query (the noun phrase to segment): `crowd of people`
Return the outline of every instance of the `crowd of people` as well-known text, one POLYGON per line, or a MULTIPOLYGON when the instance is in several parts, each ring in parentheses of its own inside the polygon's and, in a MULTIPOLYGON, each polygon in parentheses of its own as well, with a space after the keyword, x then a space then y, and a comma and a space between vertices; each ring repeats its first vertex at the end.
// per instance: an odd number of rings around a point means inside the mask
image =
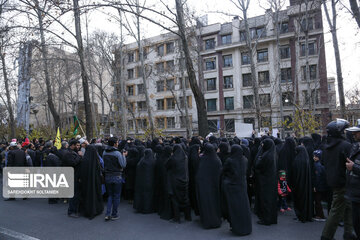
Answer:
MULTIPOLYGON (((192 221, 192 210, 199 218, 204 229, 220 227, 223 219, 228 220, 232 232, 237 235, 247 235, 252 233, 252 208, 258 219, 257 224, 268 225, 277 224, 278 214, 294 210, 298 222, 326 221, 321 238, 323 240, 332 240, 339 224, 344 223, 344 239, 360 239, 360 126, 349 128, 349 124, 344 120, 336 120, 328 124, 326 137, 315 133, 303 138, 288 137, 284 140, 270 136, 246 138, 220 138, 210 135, 206 138, 196 137, 189 139, 178 137, 170 139, 156 138, 151 141, 142 141, 130 138, 121 140, 115 137, 104 139, 94 139, 89 142, 84 138, 76 138, 63 142, 60 151, 53 146, 53 142, 35 138, 31 143, 27 138, 21 144, 14 140, 0 145, 2 166, 36 166, 40 167, 57 166, 73 166, 75 175, 74 197, 69 199, 68 216, 73 217, 84 216, 91 219, 104 212, 104 201, 106 202, 105 221, 119 219, 118 208, 121 198, 129 202, 138 213, 157 213, 160 218, 180 223, 183 215, 186 221, 192 221), (322 205, 324 201, 327 205, 328 218, 325 218, 322 205)), ((49 199, 49 203, 57 203, 60 199, 49 199)))

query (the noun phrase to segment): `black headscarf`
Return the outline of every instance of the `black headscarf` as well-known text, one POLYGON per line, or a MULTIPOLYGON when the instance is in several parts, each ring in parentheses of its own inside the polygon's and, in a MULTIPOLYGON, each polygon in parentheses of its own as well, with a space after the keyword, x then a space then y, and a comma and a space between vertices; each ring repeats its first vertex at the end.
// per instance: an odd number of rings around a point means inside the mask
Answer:
POLYGON ((228 157, 229 156, 229 152, 230 148, 228 143, 226 142, 221 142, 218 147, 220 151, 217 153, 223 165, 224 163, 228 157))
POLYGON ((285 170, 288 180, 288 182, 291 186, 291 181, 289 181, 291 174, 292 165, 295 158, 296 153, 295 152, 296 144, 294 139, 290 137, 285 138, 285 142, 281 149, 279 153, 278 164, 278 170, 285 170))
POLYGON ((200 159, 199 155, 200 145, 196 144, 190 146, 188 158, 189 176, 189 195, 191 206, 193 209, 195 213, 195 215, 199 215, 199 210, 197 205, 196 192, 195 178, 199 163, 199 159, 200 159))

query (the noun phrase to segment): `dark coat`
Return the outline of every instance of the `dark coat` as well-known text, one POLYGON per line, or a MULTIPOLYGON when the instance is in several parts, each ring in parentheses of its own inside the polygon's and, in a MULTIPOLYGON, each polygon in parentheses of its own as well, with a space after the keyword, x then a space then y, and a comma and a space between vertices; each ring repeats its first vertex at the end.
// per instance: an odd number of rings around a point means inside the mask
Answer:
POLYGON ((360 203, 360 152, 360 148, 359 143, 354 143, 351 151, 350 158, 355 163, 351 172, 348 172, 347 177, 347 187, 346 198, 353 202, 355 202, 360 203))
POLYGON ((8 153, 7 162, 7 166, 10 167, 16 167, 27 166, 26 155, 24 151, 20 149, 16 148, 17 149, 11 150, 8 153))
POLYGON ((324 164, 327 176, 327 184, 332 188, 340 188, 345 187, 346 181, 346 158, 350 156, 350 153, 352 146, 349 142, 341 138, 335 138, 329 136, 327 139, 327 143, 323 152, 322 159, 324 160, 324 164))
POLYGON ((222 193, 224 197, 223 208, 224 212, 223 214, 230 224, 233 233, 240 235, 249 235, 252 231, 252 221, 247 191, 246 173, 247 169, 247 159, 243 156, 243 152, 242 148, 238 145, 233 145, 231 149, 231 155, 225 162, 223 166, 222 177, 222 193))
POLYGON ((207 143, 204 148, 204 155, 200 157, 200 161, 196 175, 196 189, 200 218, 203 228, 207 229, 212 228, 217 228, 221 226, 221 222, 220 187, 220 179, 222 168, 221 162, 216 153, 214 146, 211 144, 207 143))
POLYGON ((218 147, 219 148, 219 152, 217 152, 217 154, 220 159, 223 165, 230 154, 230 149, 229 144, 225 142, 221 142, 218 147))
POLYGON ((294 209, 298 219, 303 222, 311 221, 313 216, 313 188, 311 172, 310 162, 307 151, 304 146, 297 146, 296 149, 296 157, 295 157, 292 169, 292 191, 294 199, 294 209))
MULTIPOLYGON (((125 190, 132 191, 133 191, 135 187, 136 169, 137 165, 139 161, 139 155, 138 150, 134 147, 128 149, 128 154, 126 158, 126 162, 127 162, 125 170, 125 190)), ((133 200, 133 196, 127 196, 128 199, 133 200)))
POLYGON ((277 178, 276 157, 276 153, 275 146, 273 140, 268 138, 262 141, 262 147, 255 162, 256 196, 256 213, 261 221, 262 221, 266 224, 277 224, 277 178))
POLYGON ((189 197, 191 206, 194 211, 195 215, 199 216, 199 210, 196 195, 196 183, 195 178, 197 171, 200 159, 199 154, 200 145, 196 144, 190 146, 188 158, 189 178, 189 197))
POLYGON ((104 208, 102 195, 101 178, 101 168, 99 159, 97 151, 95 147, 91 145, 87 145, 81 166, 80 181, 81 179, 81 208, 83 213, 85 217, 91 219, 98 215, 102 213, 104 208))
POLYGON ((190 206, 190 203, 188 193, 189 176, 188 171, 188 159, 181 145, 180 144, 176 144, 173 149, 173 154, 168 160, 165 164, 168 174, 169 190, 169 195, 172 195, 177 204, 180 208, 184 208, 190 206))
MULTIPOLYGON (((329 191, 329 188, 326 182, 326 176, 325 167, 320 163, 322 162, 318 161, 314 163, 315 173, 315 183, 313 184, 317 192, 324 192, 329 191)), ((311 159, 310 160, 311 162, 311 159)))
POLYGON ((144 153, 144 157, 141 159, 137 165, 136 172, 136 177, 134 198, 134 202, 133 206, 136 211, 140 213, 151 213, 155 212, 154 193, 155 188, 154 184, 155 176, 154 177, 155 171, 155 161, 152 150, 147 148, 144 153))
POLYGON ((285 170, 288 181, 288 183, 290 186, 291 188, 291 175, 292 165, 295 158, 296 152, 295 153, 296 144, 293 138, 289 137, 285 139, 285 142, 281 149, 279 153, 278 162, 278 170, 285 170))

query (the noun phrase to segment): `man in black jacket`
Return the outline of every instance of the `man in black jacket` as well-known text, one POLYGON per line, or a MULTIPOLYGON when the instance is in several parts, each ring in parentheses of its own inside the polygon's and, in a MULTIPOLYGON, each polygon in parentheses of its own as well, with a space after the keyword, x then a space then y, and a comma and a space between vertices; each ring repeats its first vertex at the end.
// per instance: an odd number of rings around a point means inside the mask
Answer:
POLYGON ((16 142, 11 142, 10 145, 10 150, 8 154, 7 161, 7 167, 20 167, 27 166, 26 155, 24 151, 18 148, 16 142))
POLYGON ((360 139, 360 123, 358 126, 347 129, 347 132, 351 133, 355 141, 353 144, 350 156, 347 160, 346 166, 348 171, 347 187, 346 198, 351 201, 352 205, 352 216, 354 229, 356 234, 358 238, 356 239, 360 239, 360 187, 359 189, 360 183, 360 143, 359 145, 360 139))
POLYGON ((81 191, 80 182, 79 183, 80 175, 80 165, 82 158, 82 154, 80 150, 80 142, 76 140, 71 140, 69 144, 70 145, 69 150, 65 155, 64 159, 63 166, 70 166, 74 168, 74 197, 69 201, 68 216, 71 217, 79 217, 79 207, 81 191))
POLYGON ((346 182, 346 158, 350 155, 351 145, 344 138, 344 131, 350 124, 345 120, 338 119, 329 123, 326 128, 328 134, 327 143, 323 152, 324 162, 328 185, 333 190, 333 197, 331 209, 322 233, 321 240, 332 240, 335 234, 339 222, 343 219, 344 221, 344 240, 356 239, 352 233, 353 227, 352 228, 351 206, 350 201, 345 199, 345 194, 346 190, 345 186, 346 182))

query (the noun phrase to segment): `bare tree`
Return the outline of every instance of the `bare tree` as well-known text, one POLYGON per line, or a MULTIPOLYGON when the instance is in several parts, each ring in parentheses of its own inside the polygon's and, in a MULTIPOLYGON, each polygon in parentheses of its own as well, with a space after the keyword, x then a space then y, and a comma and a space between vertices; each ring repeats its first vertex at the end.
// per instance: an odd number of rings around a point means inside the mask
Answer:
POLYGON ((330 0, 332 17, 331 19, 330 14, 326 4, 327 0, 322 0, 324 10, 326 17, 332 36, 335 59, 336 65, 337 78, 340 107, 341 117, 344 118, 345 116, 345 98, 344 93, 343 80, 341 62, 340 53, 337 35, 337 13, 336 6, 338 2, 338 0, 330 0))
POLYGON ((360 28, 360 12, 358 2, 357 0, 349 0, 350 5, 351 9, 351 11, 359 28, 360 28))

